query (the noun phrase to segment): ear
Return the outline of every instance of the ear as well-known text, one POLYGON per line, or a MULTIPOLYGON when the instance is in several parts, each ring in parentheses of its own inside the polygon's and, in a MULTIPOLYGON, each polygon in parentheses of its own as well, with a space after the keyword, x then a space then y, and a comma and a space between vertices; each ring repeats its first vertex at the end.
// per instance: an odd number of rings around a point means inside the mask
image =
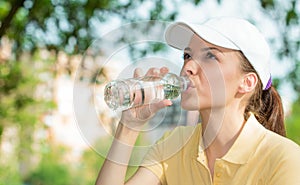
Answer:
POLYGON ((256 86, 258 82, 258 76, 254 73, 250 72, 252 73, 248 73, 244 75, 240 84, 238 90, 240 93, 246 93, 250 92, 255 89, 256 86))

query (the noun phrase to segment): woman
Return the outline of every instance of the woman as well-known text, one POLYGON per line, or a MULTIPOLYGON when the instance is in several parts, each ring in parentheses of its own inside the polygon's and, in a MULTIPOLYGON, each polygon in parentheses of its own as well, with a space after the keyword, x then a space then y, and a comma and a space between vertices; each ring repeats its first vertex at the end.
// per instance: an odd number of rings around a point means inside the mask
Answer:
MULTIPOLYGON (((198 110, 201 117, 202 123, 194 127, 182 127, 166 134, 148 153, 144 163, 137 172, 126 184, 130 185, 141 184, 145 185, 214 184, 245 184, 249 185, 256 184, 280 185, 285 184, 293 185, 300 184, 300 147, 285 137, 284 119, 281 101, 279 95, 271 84, 271 76, 269 70, 269 48, 261 33, 251 24, 245 20, 234 18, 214 18, 200 25, 191 25, 184 23, 175 23, 166 30, 166 42, 173 47, 184 50, 184 63, 180 74, 188 77, 191 82, 188 88, 181 96, 181 106, 187 110, 198 110)), ((124 179, 132 148, 120 145, 120 141, 129 146, 133 146, 139 133, 139 129, 156 111, 167 106, 171 106, 172 102, 167 99, 157 103, 128 110, 123 112, 108 158, 100 171, 96 184, 107 185, 112 185, 124 184, 124 179), (122 164, 114 163, 115 160, 121 161, 122 164)), ((151 69, 145 75, 160 75, 168 72, 167 68, 151 69)), ((138 68, 135 72, 135 76, 142 76, 138 68)))

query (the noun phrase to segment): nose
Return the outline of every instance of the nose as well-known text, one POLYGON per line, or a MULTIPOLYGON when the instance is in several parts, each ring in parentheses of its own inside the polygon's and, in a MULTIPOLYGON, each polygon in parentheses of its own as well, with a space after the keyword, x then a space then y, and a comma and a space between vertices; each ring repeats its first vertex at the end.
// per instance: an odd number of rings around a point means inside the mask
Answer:
POLYGON ((181 74, 184 75, 189 76, 197 74, 199 70, 198 68, 200 68, 200 66, 197 67, 197 65, 200 65, 192 59, 190 60, 185 62, 182 68, 181 74))

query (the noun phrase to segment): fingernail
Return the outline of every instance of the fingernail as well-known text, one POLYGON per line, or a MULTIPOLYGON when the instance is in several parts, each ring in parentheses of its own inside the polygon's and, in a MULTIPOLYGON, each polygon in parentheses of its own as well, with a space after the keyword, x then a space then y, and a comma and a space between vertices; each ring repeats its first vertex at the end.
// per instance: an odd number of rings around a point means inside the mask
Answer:
POLYGON ((159 69, 155 68, 153 71, 153 73, 159 74, 158 73, 160 72, 159 69))

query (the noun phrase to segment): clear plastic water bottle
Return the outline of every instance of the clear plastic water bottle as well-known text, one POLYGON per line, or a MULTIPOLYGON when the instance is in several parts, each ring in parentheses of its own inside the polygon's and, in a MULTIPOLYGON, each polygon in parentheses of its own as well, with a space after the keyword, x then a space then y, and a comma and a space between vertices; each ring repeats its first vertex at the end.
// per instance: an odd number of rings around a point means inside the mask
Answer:
POLYGON ((146 76, 138 78, 134 78, 117 80, 112 81, 106 85, 104 92, 104 99, 109 108, 116 110, 125 110, 133 107, 150 104, 151 103, 160 101, 164 99, 174 99, 178 97, 182 91, 186 90, 190 82, 187 77, 178 76, 172 73, 169 73, 161 77, 151 76, 146 76))

